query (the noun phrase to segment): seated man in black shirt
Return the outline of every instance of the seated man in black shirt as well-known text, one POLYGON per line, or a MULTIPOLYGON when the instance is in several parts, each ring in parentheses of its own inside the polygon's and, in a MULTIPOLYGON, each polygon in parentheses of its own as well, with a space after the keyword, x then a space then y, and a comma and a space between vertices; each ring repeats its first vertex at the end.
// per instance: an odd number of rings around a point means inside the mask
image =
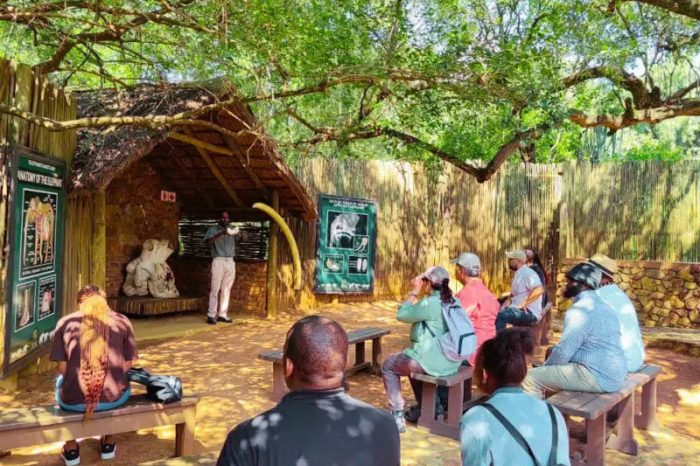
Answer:
POLYGON ((349 396, 344 389, 344 370, 347 362, 348 340, 346 332, 336 321, 320 316, 309 316, 297 321, 288 332, 285 344, 283 361, 286 384, 291 390, 276 407, 238 425, 228 436, 218 459, 217 466, 271 466, 275 465, 336 466, 398 466, 400 462, 399 432, 391 415, 349 396))

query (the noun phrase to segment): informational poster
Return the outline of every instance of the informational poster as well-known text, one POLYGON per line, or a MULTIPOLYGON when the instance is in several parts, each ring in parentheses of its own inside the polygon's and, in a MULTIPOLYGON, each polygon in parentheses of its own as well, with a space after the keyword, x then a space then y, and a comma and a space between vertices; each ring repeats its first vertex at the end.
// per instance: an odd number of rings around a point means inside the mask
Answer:
POLYGON ((314 289, 315 293, 334 294, 372 293, 374 280, 374 267, 376 250, 377 208, 376 202, 369 200, 323 195, 319 195, 318 202, 319 219, 318 223, 317 240, 315 284, 314 289))
POLYGON ((63 248, 65 164, 61 161, 40 155, 26 149, 14 147, 12 157, 12 201, 10 222, 11 228, 9 249, 11 253, 7 297, 7 321, 5 343, 6 365, 4 374, 23 365, 48 345, 57 322, 60 316, 61 270, 63 248))

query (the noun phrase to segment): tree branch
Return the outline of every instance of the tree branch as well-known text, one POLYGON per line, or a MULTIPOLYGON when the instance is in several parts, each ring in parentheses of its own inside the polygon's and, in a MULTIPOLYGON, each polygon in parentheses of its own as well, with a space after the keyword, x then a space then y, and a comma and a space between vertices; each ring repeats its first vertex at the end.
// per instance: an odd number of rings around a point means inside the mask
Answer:
POLYGON ((612 130, 617 130, 642 123, 653 124, 666 120, 682 116, 700 116, 700 99, 687 99, 676 103, 670 103, 654 108, 639 110, 633 110, 620 116, 610 115, 587 115, 579 111, 572 111, 569 117, 570 121, 584 128, 597 127, 605 127, 612 130))
POLYGON ((697 0, 618 0, 610 2, 609 11, 612 11, 616 7, 616 3, 620 3, 624 2, 633 1, 640 3, 646 4, 660 8, 680 15, 689 17, 700 21, 700 2, 697 0))

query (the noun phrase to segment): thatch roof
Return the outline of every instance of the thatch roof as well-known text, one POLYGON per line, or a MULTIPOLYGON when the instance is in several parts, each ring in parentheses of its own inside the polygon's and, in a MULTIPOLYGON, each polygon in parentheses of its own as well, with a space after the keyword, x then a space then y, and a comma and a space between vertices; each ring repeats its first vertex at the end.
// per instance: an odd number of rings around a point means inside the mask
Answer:
MULTIPOLYGON (((255 201, 269 202, 271 190, 278 190, 281 208, 308 221, 316 218, 314 203, 306 191, 283 161, 272 140, 256 129, 264 137, 258 137, 249 134, 233 138, 213 129, 199 126, 175 126, 156 130, 134 126, 90 128, 79 130, 76 153, 72 165, 72 175, 69 186, 71 193, 103 189, 130 166, 143 158, 158 172, 166 189, 176 192, 185 214, 196 214, 204 210, 228 209, 246 212, 255 201), (174 138, 183 133, 200 141, 218 147, 228 155, 209 150, 203 156, 201 148, 174 138)), ((75 92, 79 117, 171 115, 232 98, 236 92, 229 81, 221 79, 208 82, 173 85, 144 85, 124 90, 95 90, 75 92)), ((212 122, 234 133, 248 127, 255 127, 255 118, 247 105, 236 104, 197 116, 198 120, 212 122)))

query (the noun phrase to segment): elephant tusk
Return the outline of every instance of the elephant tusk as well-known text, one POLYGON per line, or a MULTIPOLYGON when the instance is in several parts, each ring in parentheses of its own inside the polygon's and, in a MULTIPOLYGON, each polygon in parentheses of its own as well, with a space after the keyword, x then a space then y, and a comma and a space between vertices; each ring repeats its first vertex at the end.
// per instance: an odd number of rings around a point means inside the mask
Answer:
POLYGON ((294 290, 298 291, 301 290, 302 280, 302 275, 301 264, 298 247, 290 229, 282 217, 271 207, 266 204, 258 202, 251 207, 261 210, 270 216, 278 225, 286 238, 290 248, 294 266, 294 290))

